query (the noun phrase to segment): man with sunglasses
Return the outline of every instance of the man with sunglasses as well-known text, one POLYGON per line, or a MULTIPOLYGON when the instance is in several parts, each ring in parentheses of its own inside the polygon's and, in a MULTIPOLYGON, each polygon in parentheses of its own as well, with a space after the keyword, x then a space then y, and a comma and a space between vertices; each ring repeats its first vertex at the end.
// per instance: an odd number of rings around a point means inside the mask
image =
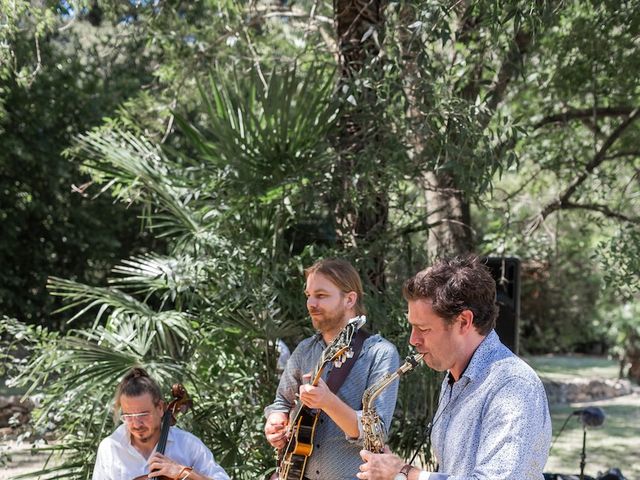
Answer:
POLYGON ((132 368, 118 385, 115 396, 114 418, 122 420, 122 424, 109 436, 100 442, 93 474, 93 480, 133 480, 139 477, 145 478, 162 476, 177 480, 229 480, 227 474, 215 461, 212 453, 197 437, 176 427, 170 427, 166 448, 164 455, 155 451, 160 438, 161 422, 164 411, 164 404, 159 387, 143 368, 132 368))

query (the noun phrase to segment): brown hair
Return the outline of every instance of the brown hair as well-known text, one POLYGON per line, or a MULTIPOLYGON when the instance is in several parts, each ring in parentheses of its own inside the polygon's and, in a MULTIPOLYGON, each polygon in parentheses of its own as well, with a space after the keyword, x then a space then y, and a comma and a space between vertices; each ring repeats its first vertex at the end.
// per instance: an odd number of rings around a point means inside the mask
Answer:
POLYGON ((449 324, 453 323, 456 317, 464 310, 470 310, 473 314, 473 324, 480 335, 486 335, 494 328, 498 310, 496 302, 496 286, 489 270, 476 256, 466 255, 452 258, 439 260, 430 267, 419 272, 413 277, 406 281, 403 288, 403 295, 407 301, 426 299, 431 300, 433 310, 449 324))
POLYGON ((346 260, 334 258, 320 260, 304 270, 305 280, 312 274, 319 273, 325 276, 338 287, 341 292, 346 293, 355 292, 357 296, 354 308, 356 315, 366 315, 366 310, 363 303, 364 293, 362 283, 359 274, 351 264, 346 260))
POLYGON ((158 385, 143 368, 135 367, 127 372, 117 387, 114 399, 114 419, 117 424, 119 419, 121 404, 121 396, 134 397, 140 396, 148 393, 151 395, 154 405, 159 405, 162 400, 162 396, 161 391, 158 385))

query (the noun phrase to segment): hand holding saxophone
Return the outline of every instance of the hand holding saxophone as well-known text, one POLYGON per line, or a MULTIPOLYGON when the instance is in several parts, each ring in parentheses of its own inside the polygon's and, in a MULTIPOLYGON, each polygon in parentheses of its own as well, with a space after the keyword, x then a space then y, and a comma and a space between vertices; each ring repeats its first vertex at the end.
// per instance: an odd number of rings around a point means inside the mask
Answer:
POLYGON ((386 445, 382 453, 375 454, 363 449, 359 454, 364 462, 360 467, 360 472, 356 475, 358 479, 365 480, 384 480, 394 478, 397 472, 401 470, 405 462, 397 456, 393 454, 386 445))

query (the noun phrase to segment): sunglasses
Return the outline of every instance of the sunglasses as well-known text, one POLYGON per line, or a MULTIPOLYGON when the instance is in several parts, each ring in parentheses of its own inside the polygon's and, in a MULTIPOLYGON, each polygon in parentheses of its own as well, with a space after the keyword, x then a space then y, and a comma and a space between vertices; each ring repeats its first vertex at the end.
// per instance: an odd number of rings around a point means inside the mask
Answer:
POLYGON ((137 419, 142 420, 140 421, 145 421, 150 417, 151 413, 149 412, 143 412, 141 413, 121 414, 120 417, 123 422, 128 423, 132 423, 137 419))

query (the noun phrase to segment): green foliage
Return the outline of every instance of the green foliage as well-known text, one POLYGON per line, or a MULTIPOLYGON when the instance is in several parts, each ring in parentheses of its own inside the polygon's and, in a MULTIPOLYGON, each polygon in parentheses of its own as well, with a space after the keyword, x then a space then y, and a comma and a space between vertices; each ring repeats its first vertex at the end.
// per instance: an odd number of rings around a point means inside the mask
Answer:
POLYGON ((627 300, 634 298, 640 290, 640 231, 634 226, 621 226, 611 237, 600 242, 597 246, 595 255, 601 266, 608 289, 614 290, 619 298, 627 300))
MULTIPOLYGON (((337 117, 338 108, 331 94, 333 89, 333 74, 325 68, 314 65, 308 65, 303 75, 298 74, 296 66, 281 68, 277 75, 273 70, 266 85, 262 83, 254 69, 251 76, 240 79, 237 75, 232 80, 233 90, 219 84, 221 73, 210 72, 208 90, 201 92, 207 111, 208 122, 205 126, 207 134, 203 135, 178 116, 178 123, 197 147, 201 158, 215 162, 217 167, 233 169, 239 185, 255 187, 258 180, 264 183, 266 187, 279 187, 302 168, 312 168, 311 162, 320 162, 326 159, 326 137, 337 117)), ((271 192, 267 196, 275 196, 278 192, 271 192)))
MULTIPOLYGON (((167 385, 181 380, 196 399, 196 408, 181 421, 208 444, 233 478, 255 478, 273 466, 272 452, 262 435, 262 410, 276 391, 275 340, 283 337, 292 347, 308 330, 302 299, 302 269, 321 256, 339 255, 351 259, 365 278, 370 326, 404 349, 408 341, 400 290, 402 280, 426 264, 434 252, 425 248, 430 229, 458 221, 439 214, 427 193, 455 194, 472 207, 476 249, 481 253, 516 254, 523 259, 523 344, 530 352, 606 348, 605 333, 619 324, 605 314, 617 302, 616 287, 630 300, 637 292, 637 146, 638 64, 634 56, 640 18, 633 2, 422 1, 389 3, 385 36, 380 27, 381 52, 337 87, 332 57, 343 46, 332 44, 331 5, 300 1, 287 10, 252 2, 70 2, 55 14, 20 1, 3 34, 11 43, 0 72, 1 165, 11 172, 0 188, 6 198, 0 211, 8 232, 2 238, 3 265, 29 265, 2 275, 2 297, 22 302, 15 292, 30 290, 24 271, 37 272, 40 287, 49 275, 50 299, 75 329, 63 332, 6 321, 3 332, 31 342, 30 364, 19 366, 18 384, 45 391, 36 429, 57 428, 67 460, 53 477, 88 478, 99 440, 114 429, 109 410, 114 383, 130 365, 143 364, 167 385), (130 246, 135 229, 121 207, 124 203, 143 219, 144 234, 163 247, 137 252, 130 246), (81 175, 89 175, 102 194, 94 202, 61 194, 81 175), (62 232, 69 249, 47 243, 62 232), (16 28, 27 11, 36 13, 24 29, 16 28), (447 179, 442 185, 430 184, 431 173, 447 179), (103 272, 121 258, 105 282, 103 272), (50 265, 60 251, 69 258, 50 265), (119 203, 107 207, 108 194, 119 203)), ((402 386, 390 444, 407 457, 418 443, 439 383, 432 374, 415 373, 402 386)))
POLYGON ((0 62, 0 171, 0 219, 4 227, 0 246, 0 309, 3 313, 31 322, 64 325, 64 317, 50 318, 57 305, 46 292, 46 276, 55 274, 87 282, 102 282, 108 270, 117 260, 143 243, 137 227, 136 210, 113 204, 109 198, 91 198, 85 191, 90 179, 79 172, 78 165, 61 156, 75 135, 100 122, 103 115, 109 114, 148 79, 141 51, 132 44, 126 58, 118 50, 109 51, 110 44, 122 33, 108 28, 98 29, 82 22, 64 28, 63 21, 52 8, 35 6, 28 2, 5 2, 7 15, 0 35, 1 53, 6 61, 0 62), (104 62, 109 62, 109 72, 104 72, 104 62))

